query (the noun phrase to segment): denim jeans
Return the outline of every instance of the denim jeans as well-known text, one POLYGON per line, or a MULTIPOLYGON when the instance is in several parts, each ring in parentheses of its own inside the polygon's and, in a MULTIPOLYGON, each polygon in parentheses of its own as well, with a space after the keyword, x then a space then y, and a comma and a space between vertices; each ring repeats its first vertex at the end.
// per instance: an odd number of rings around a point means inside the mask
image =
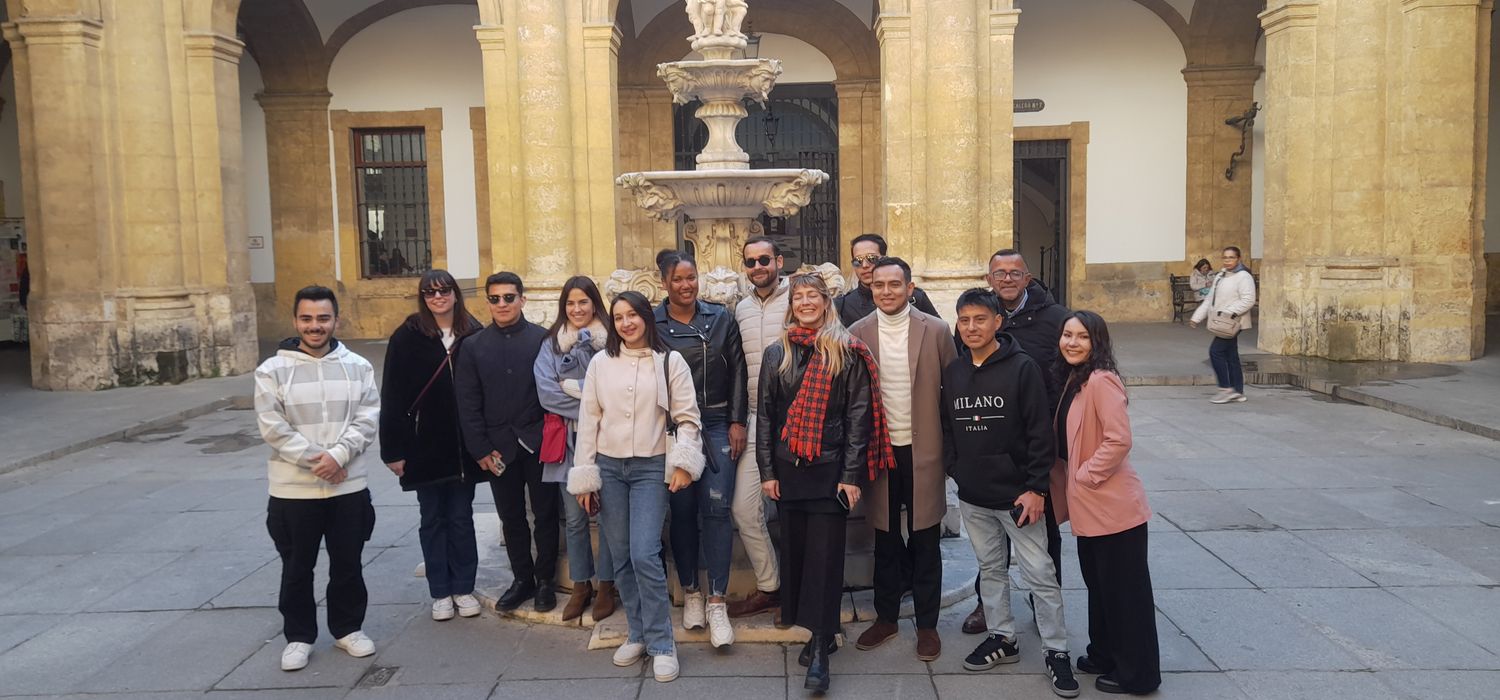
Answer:
POLYGON ((708 571, 710 596, 726 595, 729 578, 734 534, 732 515, 737 465, 730 457, 727 415, 722 411, 709 410, 703 413, 703 437, 705 441, 706 463, 702 476, 689 487, 670 495, 670 542, 680 584, 687 590, 697 590, 700 546, 708 571))
POLYGON ((1009 510, 993 510, 961 501, 961 510, 980 569, 979 579, 989 633, 1015 640, 1016 626, 1011 610, 1011 580, 1008 567, 1011 550, 1020 564, 1021 576, 1033 598, 1037 624, 1043 648, 1056 651, 1068 651, 1061 589, 1048 548, 1049 539, 1045 522, 1033 522, 1022 528, 1011 518, 1009 510))
MULTIPOLYGON (((589 582, 596 577, 595 558, 590 530, 590 517, 584 509, 580 507, 575 496, 564 491, 561 494, 566 525, 565 530, 570 579, 577 583, 589 582)), ((614 565, 608 548, 601 533, 597 556, 597 576, 600 581, 614 581, 614 565)))
POLYGON ((419 539, 426 567, 425 577, 432 597, 437 598, 470 593, 474 590, 478 559, 472 504, 476 486, 471 482, 449 481, 443 483, 424 485, 416 488, 420 514, 419 539))
POLYGON ((599 454, 596 459, 602 481, 600 523, 614 563, 616 585, 621 596, 629 628, 627 640, 633 643, 645 643, 649 654, 655 656, 675 653, 675 648, 664 564, 662 557, 661 530, 666 518, 668 491, 665 481, 665 456, 619 459, 599 454))
POLYGON ((1238 346, 1238 336, 1231 338, 1214 337, 1210 346, 1210 359, 1220 388, 1228 388, 1240 393, 1244 392, 1244 383, 1238 346))

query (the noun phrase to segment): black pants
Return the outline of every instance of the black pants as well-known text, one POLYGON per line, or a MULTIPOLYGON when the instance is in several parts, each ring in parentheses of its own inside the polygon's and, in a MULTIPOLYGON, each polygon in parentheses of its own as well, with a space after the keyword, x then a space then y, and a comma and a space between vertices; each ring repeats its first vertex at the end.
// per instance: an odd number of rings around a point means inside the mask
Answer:
POLYGON ((882 622, 896 623, 904 587, 903 568, 909 562, 916 626, 920 629, 935 629, 940 609, 942 582, 942 560, 940 547, 941 523, 919 530, 910 530, 903 539, 900 514, 903 507, 911 514, 913 498, 913 473, 912 450, 911 446, 895 446, 894 451, 896 468, 888 473, 888 530, 875 530, 874 601, 877 617, 882 622))
POLYGON ((362 575, 362 548, 374 529, 375 512, 368 489, 354 493, 323 499, 286 499, 270 496, 267 509, 267 529, 283 563, 278 607, 284 618, 283 633, 287 642, 314 643, 318 633, 314 587, 314 571, 321 543, 326 542, 330 563, 326 596, 328 629, 336 639, 362 628, 369 596, 362 575))
POLYGON ((779 504, 781 580, 781 605, 783 621, 809 629, 815 635, 835 635, 839 631, 844 572, 847 515, 843 512, 820 512, 803 510, 794 502, 779 504))
POLYGON ((521 450, 514 463, 508 465, 501 475, 489 482, 501 523, 510 565, 516 580, 555 580, 560 536, 560 498, 558 484, 542 482, 542 466, 534 454, 521 450), (534 530, 536 557, 532 557, 533 526, 528 525, 526 496, 529 491, 534 530))
MULTIPOLYGON (((1062 582, 1062 543, 1059 526, 1053 507, 1052 499, 1049 495, 1044 504, 1044 519, 1047 535, 1047 549, 1054 566, 1054 573, 1060 586, 1062 582)), ((980 594, 980 582, 976 576, 975 586, 976 598, 982 608, 982 594, 980 594)), ((1010 567, 1009 550, 1007 550, 1006 568, 1010 567)))
POLYGON ((1127 691, 1133 693, 1149 693, 1160 685, 1160 665, 1154 603, 1148 564, 1147 524, 1111 535, 1077 538, 1079 563, 1088 594, 1089 640, 1087 655, 1104 669, 1127 691))

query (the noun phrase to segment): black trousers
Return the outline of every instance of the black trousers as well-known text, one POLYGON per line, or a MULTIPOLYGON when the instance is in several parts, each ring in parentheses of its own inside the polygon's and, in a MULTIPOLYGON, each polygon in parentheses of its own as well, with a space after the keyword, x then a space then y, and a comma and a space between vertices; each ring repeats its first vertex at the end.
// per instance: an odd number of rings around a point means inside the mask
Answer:
POLYGON ((844 572, 847 514, 803 510, 793 502, 777 505, 781 534, 781 605, 783 621, 809 629, 815 635, 835 635, 839 631, 844 572))
POLYGON ((555 580, 560 536, 560 498, 558 484, 542 482, 542 466, 535 454, 521 450, 514 463, 508 465, 501 475, 491 480, 490 485, 501 524, 510 565, 516 580, 555 580), (529 491, 532 523, 527 521, 527 497, 529 491), (535 560, 532 553, 533 532, 536 551, 535 560))
POLYGON ((270 496, 267 508, 267 529, 283 563, 278 607, 284 619, 283 633, 287 642, 314 643, 318 633, 314 587, 314 570, 321 545, 326 542, 330 565, 326 596, 328 629, 336 639, 362 628, 369 596, 362 575, 362 548, 374 529, 375 512, 368 489, 359 492, 323 499, 286 499, 270 496))
POLYGON ((917 629, 936 629, 940 608, 942 584, 941 523, 919 530, 908 530, 907 536, 903 538, 900 514, 903 507, 910 513, 913 509, 913 472, 912 449, 910 445, 893 447, 897 467, 888 473, 888 530, 875 530, 874 601, 877 617, 882 622, 894 623, 898 620, 901 598, 904 590, 903 569, 909 569, 917 629))
MULTIPOLYGON (((1062 542, 1059 525, 1054 510, 1050 495, 1044 502, 1044 519, 1047 535, 1047 549, 1054 566, 1054 573, 1060 586, 1062 582, 1062 542)), ((981 607, 983 606, 979 580, 976 576, 975 587, 976 599, 981 607)), ((1009 550, 1007 550, 1006 568, 1010 568, 1009 550)))
POLYGON ((1146 693, 1156 690, 1161 681, 1155 610, 1148 564, 1147 524, 1111 535, 1077 538, 1080 568, 1088 593, 1089 641, 1087 655, 1108 672, 1127 692, 1146 693))

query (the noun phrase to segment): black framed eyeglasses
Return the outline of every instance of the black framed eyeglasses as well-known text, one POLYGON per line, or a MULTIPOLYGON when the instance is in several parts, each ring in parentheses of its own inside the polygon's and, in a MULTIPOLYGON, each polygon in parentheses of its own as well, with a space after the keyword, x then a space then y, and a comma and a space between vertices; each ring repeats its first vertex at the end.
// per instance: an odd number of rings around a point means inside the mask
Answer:
POLYGON ((506 304, 514 304, 519 297, 519 295, 515 293, 507 293, 500 295, 487 295, 488 302, 493 305, 500 304, 502 301, 506 304))
POLYGON ((753 269, 758 266, 766 267, 770 267, 775 259, 770 255, 761 255, 760 257, 748 258, 743 259, 743 264, 746 269, 753 269))
POLYGON ((860 257, 855 257, 851 259, 851 265, 855 268, 859 268, 867 266, 872 266, 884 256, 876 254, 871 254, 860 257))
POLYGON ((1029 273, 1023 270, 996 270, 990 273, 990 277, 997 280, 1012 279, 1021 280, 1025 278, 1029 273))
POLYGON ((420 295, 424 298, 430 299, 440 297, 452 295, 454 289, 451 287, 444 286, 440 287, 420 290, 420 295))

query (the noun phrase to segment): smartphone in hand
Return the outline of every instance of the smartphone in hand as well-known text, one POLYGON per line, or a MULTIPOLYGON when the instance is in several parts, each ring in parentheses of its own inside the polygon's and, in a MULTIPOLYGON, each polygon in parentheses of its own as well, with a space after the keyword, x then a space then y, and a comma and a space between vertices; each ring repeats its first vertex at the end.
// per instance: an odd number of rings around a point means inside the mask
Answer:
POLYGON ((1024 516, 1025 508, 1021 505, 1015 505, 1010 511, 1010 515, 1015 523, 1019 526, 1021 526, 1021 520, 1024 516))
POLYGON ((586 511, 589 516, 593 517, 599 514, 601 507, 599 496, 596 492, 595 494, 590 494, 588 499, 586 511))
POLYGON ((836 489, 836 500, 844 511, 848 512, 852 510, 852 506, 849 500, 847 492, 842 489, 836 489))

